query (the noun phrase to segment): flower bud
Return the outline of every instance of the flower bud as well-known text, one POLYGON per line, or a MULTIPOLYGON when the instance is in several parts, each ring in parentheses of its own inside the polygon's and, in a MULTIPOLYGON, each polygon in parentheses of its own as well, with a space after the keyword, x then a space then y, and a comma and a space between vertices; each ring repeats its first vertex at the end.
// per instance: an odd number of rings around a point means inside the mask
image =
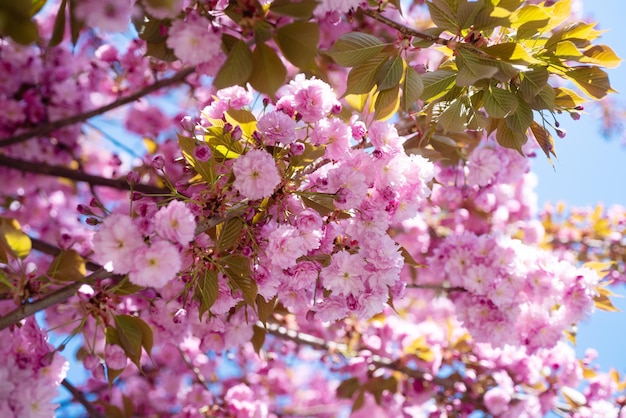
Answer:
POLYGON ((156 155, 152 160, 151 164, 153 169, 157 170, 161 170, 164 168, 165 164, 165 160, 163 156, 161 155, 156 155))

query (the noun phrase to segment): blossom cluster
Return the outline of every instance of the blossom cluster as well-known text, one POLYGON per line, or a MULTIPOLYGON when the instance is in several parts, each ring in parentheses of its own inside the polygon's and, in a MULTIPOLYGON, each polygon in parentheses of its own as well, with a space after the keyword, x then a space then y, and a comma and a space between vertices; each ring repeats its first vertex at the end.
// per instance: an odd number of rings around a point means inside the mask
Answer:
POLYGON ((525 345, 532 351, 544 347, 551 347, 563 336, 563 331, 579 321, 592 311, 599 277, 595 271, 584 267, 577 268, 568 262, 562 261, 549 253, 506 236, 495 234, 476 236, 472 232, 446 237, 428 259, 428 269, 434 279, 445 286, 464 289, 454 293, 454 297, 457 313, 476 341, 487 341, 498 347, 504 344, 525 345))
POLYGON ((46 333, 40 329, 35 319, 32 317, 25 320, 16 327, 0 332, 3 342, 0 346, 0 415, 4 417, 26 417, 33 418, 53 416, 55 408, 59 405, 52 402, 58 394, 57 390, 69 367, 69 363, 48 343, 46 333))
POLYGON ((115 214, 108 216, 102 223, 100 228, 93 238, 93 246, 94 250, 93 259, 112 271, 119 274, 127 274, 131 282, 140 286, 162 287, 172 280, 180 270, 182 263, 179 248, 185 247, 194 237, 196 222, 190 210, 181 201, 173 201, 157 210, 155 203, 151 209, 144 208, 141 226, 136 224, 128 215, 115 214), (150 245, 146 245, 145 236, 151 236, 150 245))

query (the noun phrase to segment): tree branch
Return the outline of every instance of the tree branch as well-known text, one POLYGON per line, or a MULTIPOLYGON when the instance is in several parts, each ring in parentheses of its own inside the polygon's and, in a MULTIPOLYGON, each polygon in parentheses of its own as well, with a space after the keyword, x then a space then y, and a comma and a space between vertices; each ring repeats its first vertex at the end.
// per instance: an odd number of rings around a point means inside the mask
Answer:
POLYGON ((65 378, 61 383, 63 387, 69 391, 72 394, 73 398, 83 406, 91 418, 105 418, 86 398, 83 393, 75 387, 65 378))
POLYGON ((182 70, 170 77, 158 81, 125 97, 119 99, 106 105, 80 114, 41 125, 34 129, 12 137, 8 137, 0 140, 0 147, 5 147, 23 142, 35 137, 43 136, 58 129, 78 123, 99 115, 137 100, 145 96, 162 88, 182 81, 196 69, 193 66, 182 70))
POLYGON ((410 36, 433 42, 434 43, 442 45, 447 45, 448 41, 449 40, 434 36, 415 30, 411 28, 398 23, 382 15, 378 12, 373 10, 367 9, 362 9, 363 13, 368 16, 398 31, 406 36, 410 36))
POLYGON ((5 315, 0 317, 0 331, 18 322, 27 317, 56 304, 63 302, 75 294, 82 285, 98 279, 103 279, 114 275, 104 269, 99 269, 84 278, 83 280, 75 282, 59 289, 33 302, 27 302, 5 315))
MULTIPOLYGON (((50 176, 60 177, 76 181, 85 182, 93 186, 103 186, 121 190, 131 190, 131 186, 128 183, 125 178, 112 179, 94 175, 88 174, 82 171, 74 170, 65 167, 59 166, 48 165, 44 163, 38 163, 12 158, 0 154, 0 165, 6 167, 25 172, 50 176)), ((139 184, 133 184, 132 190, 148 194, 164 194, 171 193, 171 190, 151 185, 139 184)))

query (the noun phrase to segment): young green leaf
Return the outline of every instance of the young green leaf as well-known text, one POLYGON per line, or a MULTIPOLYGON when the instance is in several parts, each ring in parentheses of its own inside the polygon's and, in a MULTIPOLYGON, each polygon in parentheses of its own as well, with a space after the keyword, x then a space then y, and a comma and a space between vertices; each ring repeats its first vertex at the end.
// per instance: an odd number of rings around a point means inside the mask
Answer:
POLYGON ((518 105, 516 110, 505 118, 506 122, 510 129, 521 134, 525 135, 526 131, 532 123, 533 119, 533 115, 531 107, 521 98, 518 95, 518 105))
POLYGON ((591 97, 595 99, 601 99, 609 93, 614 91, 611 87, 608 76, 606 72, 597 67, 591 66, 583 66, 573 68, 565 72, 564 76, 569 79, 591 97))
POLYGON ((424 89, 420 98, 425 101, 434 101, 442 97, 454 87, 457 74, 455 71, 447 70, 435 70, 437 71, 424 73, 421 77, 424 85, 424 89))
POLYGON ((120 345, 130 360, 140 368, 140 363, 142 348, 150 355, 153 344, 153 334, 149 325, 140 318, 128 315, 118 315, 114 317, 115 327, 120 345))
POLYGON ((240 218, 236 217, 228 220, 222 223, 217 226, 218 235, 218 239, 216 245, 216 250, 221 252, 222 251, 228 249, 239 240, 244 224, 240 218))
POLYGON ((518 105, 518 100, 516 96, 509 91, 494 86, 490 86, 489 89, 484 90, 483 103, 485 109, 490 116, 497 119, 506 117, 517 109, 518 105))
POLYGON ((203 275, 201 272, 197 279, 194 291, 194 298, 199 302, 200 306, 198 307, 199 315, 199 320, 201 320, 204 313, 209 311, 217 299, 219 290, 218 278, 218 274, 216 270, 206 270, 203 275))
POLYGON ((300 1, 286 0, 275 0, 270 3, 269 11, 284 16, 293 17, 299 19, 307 20, 311 18, 318 3, 316 0, 304 0, 300 1))
POLYGON ((7 264, 10 257, 25 258, 30 253, 32 246, 30 238, 22 231, 19 222, 13 219, 0 217, 0 262, 7 264))
POLYGON ((498 121, 496 133, 496 139, 499 144, 504 147, 516 150, 523 156, 522 147, 527 141, 527 137, 525 133, 517 131, 511 130, 507 124, 507 121, 504 119, 499 119, 498 121))
POLYGON ((80 281, 84 279, 86 274, 86 264, 85 259, 80 256, 78 252, 72 249, 67 250, 62 250, 55 258, 50 265, 47 271, 48 276, 57 280, 64 281, 80 281))
POLYGON ((420 98, 424 90, 424 84, 420 76, 415 69, 408 65, 407 65, 405 69, 404 77, 401 85, 402 89, 401 106, 403 110, 408 111, 411 106, 420 98))
POLYGON ((399 107, 399 100, 400 96, 399 89, 399 85, 396 85, 395 87, 385 90, 378 92, 376 98, 374 106, 375 111, 374 118, 377 120, 384 120, 392 116, 396 112, 399 107))
POLYGON ((370 92, 376 85, 376 77, 382 65, 387 61, 385 57, 376 56, 363 63, 352 68, 348 75, 347 82, 347 87, 345 95, 352 94, 365 94, 370 92))
POLYGON ((398 55, 390 58, 380 67, 376 75, 376 82, 379 91, 390 89, 397 86, 402 78, 404 65, 404 60, 398 55))
POLYGON ((467 48, 460 47, 456 49, 457 55, 457 66, 459 69, 456 79, 457 86, 463 87, 475 84, 478 80, 487 79, 493 77, 499 70, 497 66, 491 64, 488 60, 482 59, 475 53, 467 48))

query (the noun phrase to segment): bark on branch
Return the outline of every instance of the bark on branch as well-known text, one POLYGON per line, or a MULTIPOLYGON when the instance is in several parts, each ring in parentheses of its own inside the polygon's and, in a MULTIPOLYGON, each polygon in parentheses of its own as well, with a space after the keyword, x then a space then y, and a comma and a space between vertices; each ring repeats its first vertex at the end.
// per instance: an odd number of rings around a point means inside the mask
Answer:
MULTIPOLYGON (((69 169, 65 167, 49 165, 42 163, 36 163, 9 157, 0 154, 0 166, 11 168, 24 172, 64 178, 76 181, 85 182, 93 186, 103 186, 120 190, 131 190, 131 187, 125 178, 112 179, 94 175, 88 174, 82 171, 69 169)), ((169 189, 143 184, 133 184, 132 190, 147 194, 168 194, 172 192, 169 189)))
POLYGON ((164 87, 181 82, 196 69, 193 66, 182 70, 170 77, 158 81, 125 97, 119 99, 106 105, 86 112, 63 119, 41 125, 34 129, 8 138, 0 139, 0 147, 4 147, 20 143, 30 139, 48 134, 58 129, 78 123, 99 115, 137 100, 164 87))

